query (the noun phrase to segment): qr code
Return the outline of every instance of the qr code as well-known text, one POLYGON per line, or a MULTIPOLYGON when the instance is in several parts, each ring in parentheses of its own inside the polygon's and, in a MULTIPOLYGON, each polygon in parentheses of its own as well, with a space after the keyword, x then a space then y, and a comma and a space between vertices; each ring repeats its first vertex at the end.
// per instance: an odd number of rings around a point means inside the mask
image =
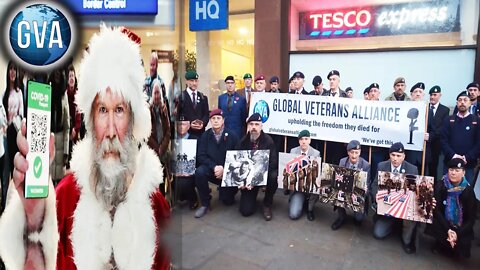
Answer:
POLYGON ((38 152, 45 153, 47 149, 47 136, 48 132, 47 127, 47 115, 40 115, 33 113, 32 112, 31 131, 31 139, 30 152, 38 152))

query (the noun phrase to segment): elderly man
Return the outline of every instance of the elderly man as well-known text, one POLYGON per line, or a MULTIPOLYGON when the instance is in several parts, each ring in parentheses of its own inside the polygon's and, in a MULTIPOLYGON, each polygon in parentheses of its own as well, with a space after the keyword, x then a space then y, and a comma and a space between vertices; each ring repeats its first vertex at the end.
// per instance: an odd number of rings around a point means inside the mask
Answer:
MULTIPOLYGON (((195 218, 202 218, 210 209, 211 191, 207 182, 210 182, 220 186, 222 181, 226 154, 227 150, 234 150, 238 140, 238 136, 233 132, 224 126, 225 121, 222 109, 215 109, 210 114, 210 123, 212 127, 205 132, 198 141, 197 146, 197 168, 195 172, 195 184, 197 188, 201 202, 201 207, 195 212, 195 218)), ((219 199, 226 205, 232 205, 234 202, 234 197, 238 190, 236 187, 219 187, 219 199)))
MULTIPOLYGON (((402 247, 407 254, 411 254, 416 252, 415 241, 415 230, 417 222, 406 220, 401 220, 385 216, 377 216, 373 234, 376 239, 383 239, 391 233, 395 222, 401 221, 403 225, 402 236, 402 247)), ((381 171, 408 174, 418 175, 418 171, 417 167, 405 161, 405 149, 402 143, 398 142, 390 146, 389 153, 390 159, 379 163, 377 169, 377 176, 372 184, 372 192, 373 198, 375 198, 378 190, 378 172, 381 171)), ((373 205, 376 205, 375 201, 373 205)))
POLYGON ((151 122, 152 128, 152 132, 148 141, 148 145, 155 151, 163 163, 167 162, 168 158, 167 151, 169 146, 171 134, 170 130, 170 125, 169 114, 166 103, 162 100, 161 83, 159 80, 155 79, 152 84, 153 86, 152 103, 150 107, 151 122))
MULTIPOLYGON (((364 158, 360 157, 361 151, 361 147, 360 142, 356 140, 353 140, 348 143, 347 148, 346 147, 348 156, 341 159, 339 163, 339 166, 361 171, 366 171, 368 175, 366 179, 369 179, 370 169, 370 165, 364 158)), ((338 217, 335 221, 331 226, 332 230, 338 230, 345 223, 346 217, 346 212, 345 208, 337 207, 338 217)), ((366 215, 358 212, 354 212, 355 221, 355 225, 360 225, 366 215)))
MULTIPOLYGON (((99 34, 95 34, 89 44, 89 52, 82 61, 77 95, 79 108, 85 113, 87 136, 74 148, 71 166, 73 173, 66 175, 54 191, 51 182, 48 199, 24 199, 24 178, 27 170, 33 168, 25 157, 30 148, 26 139, 26 126, 24 122, 17 138, 19 150, 15 157, 15 167, 13 181, 15 188, 10 189, 10 200, 0 222, 0 253, 8 269, 27 269, 32 265, 49 269, 79 269, 169 269, 169 261, 159 245, 160 236, 169 216, 169 206, 158 188, 163 181, 162 165, 152 150, 143 141, 149 137, 151 132, 150 113, 142 92, 143 72, 139 47, 118 29, 112 29, 102 26, 99 34)), ((54 154, 53 137, 50 136, 49 152, 51 161, 54 154)))
POLYGON ((236 92, 240 94, 242 96, 246 98, 247 106, 248 106, 250 102, 251 92, 253 91, 252 86, 252 80, 253 78, 251 74, 250 73, 246 73, 243 77, 245 87, 240 89, 237 89, 236 92))
POLYGON ((256 75, 254 83, 255 83, 254 92, 265 92, 266 90, 266 81, 264 76, 262 75, 256 75))
MULTIPOLYGON (((305 193, 300 191, 296 191, 290 196, 289 203, 289 216, 292 220, 296 220, 300 217, 302 213, 305 200, 308 200, 307 219, 311 221, 315 220, 314 211, 313 213, 314 204, 319 200, 319 195, 315 194, 305 193)), ((309 145, 311 144, 310 132, 307 130, 303 130, 299 133, 298 138, 299 146, 291 149, 290 153, 294 154, 311 156, 312 157, 320 157, 320 152, 309 145)), ((313 179, 314 182, 317 179, 313 179)))
POLYGON ((158 57, 157 52, 153 52, 151 53, 150 62, 150 76, 146 77, 144 84, 144 92, 147 96, 147 101, 150 101, 152 97, 153 93, 153 83, 156 79, 160 85, 160 86, 162 93, 162 100, 166 105, 168 110, 169 106, 164 83, 160 76, 159 76, 157 71, 158 65, 158 57))
POLYGON ((225 119, 225 127, 235 132, 238 138, 244 135, 245 127, 245 120, 247 116, 247 107, 245 98, 235 91, 235 81, 233 76, 227 76, 225 79, 226 88, 227 92, 223 94, 218 97, 218 108, 223 111, 223 115, 225 119))
MULTIPOLYGON (((469 112, 471 101, 467 91, 462 91, 457 97, 456 108, 458 112, 446 118, 443 123, 443 127, 441 137, 441 144, 445 159, 443 163, 448 164, 448 161, 454 158, 462 158, 465 162, 465 176, 468 182, 472 185, 474 184, 474 168, 480 155, 480 131, 478 121, 478 116, 469 112)), ((444 170, 446 173, 446 166, 444 170)))
POLYGON ((292 82, 293 81, 295 92, 293 93, 298 94, 309 94, 309 92, 305 90, 304 85, 304 81, 305 77, 303 73, 299 71, 298 71, 294 73, 292 77, 293 78, 292 82))
POLYGON ((346 92, 339 88, 340 80, 340 75, 339 71, 335 70, 333 70, 328 73, 327 78, 329 82, 329 89, 330 90, 324 91, 322 95, 326 96, 339 97, 347 97, 347 96, 346 92))
MULTIPOLYGON (((270 150, 269 156, 267 185, 263 202, 263 213, 265 220, 270 221, 272 218, 272 210, 273 198, 278 186, 277 180, 278 170, 278 153, 275 148, 275 145, 271 137, 262 130, 263 125, 262 123, 262 119, 259 113, 253 113, 247 120, 247 133, 239 142, 236 147, 237 150, 270 150)), ((256 212, 256 200, 260 186, 251 187, 253 186, 247 186, 241 188, 240 213, 244 216, 249 216, 256 212)))
POLYGON ((386 98, 384 99, 387 101, 407 101, 411 100, 409 96, 405 93, 406 84, 405 82, 405 78, 401 77, 398 77, 394 82, 394 92, 386 98))

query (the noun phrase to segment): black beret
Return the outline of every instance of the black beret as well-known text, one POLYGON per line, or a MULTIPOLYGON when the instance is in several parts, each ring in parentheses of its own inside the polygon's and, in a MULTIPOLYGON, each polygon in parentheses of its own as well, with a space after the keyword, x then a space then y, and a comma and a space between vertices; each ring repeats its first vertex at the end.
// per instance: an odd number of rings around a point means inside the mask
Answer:
POLYGON ((255 113, 253 114, 248 118, 246 122, 248 123, 254 121, 262 121, 262 118, 260 114, 259 113, 255 113))
POLYGON ((299 139, 303 137, 310 137, 310 132, 307 130, 303 130, 299 132, 298 137, 299 139))
POLYGON ((293 78, 302 78, 304 79, 305 77, 303 73, 299 71, 298 71, 294 73, 292 77, 293 78))
POLYGON ((368 87, 368 91, 369 91, 373 88, 375 88, 379 89, 380 88, 378 84, 379 83, 373 83, 368 87))
POLYGON ((353 92, 353 91, 352 87, 347 87, 345 90, 345 92, 353 92))
POLYGON ((471 82, 473 83, 468 84, 466 88, 467 89, 472 87, 476 87, 476 88, 480 89, 480 87, 479 83, 475 82, 471 82))
POLYGON ((294 77, 293 76, 289 78, 288 83, 291 83, 293 81, 294 77))
POLYGON ((230 75, 226 77, 224 81, 227 82, 227 81, 231 81, 235 82, 235 80, 233 76, 230 75))
POLYGON ((188 121, 183 114, 178 114, 176 118, 176 121, 188 121))
POLYGON ((355 150, 359 150, 360 148, 360 142, 356 140, 353 140, 349 142, 347 146, 347 151, 349 151, 353 149, 355 150))
POLYGON ((331 79, 329 78, 334 75, 340 76, 340 75, 339 71, 335 70, 333 70, 329 72, 327 76, 327 79, 331 79))
POLYGON ((468 97, 469 97, 468 92, 466 91, 461 91, 463 92, 459 93, 456 99, 457 100, 461 97, 463 96, 468 97))
POLYGON ((418 82, 414 85, 413 85, 410 91, 411 93, 417 88, 421 88, 419 89, 425 90, 425 84, 422 82, 418 82))
POLYGON ((436 85, 435 85, 429 90, 429 94, 437 93, 441 93, 441 89, 440 86, 436 85))
POLYGON ((369 89, 370 90, 368 86, 367 89, 366 87, 363 93, 363 94, 368 93, 369 93, 369 89))
POLYGON ((396 152, 400 153, 404 153, 405 151, 403 144, 401 142, 397 142, 393 144, 392 144, 389 150, 389 153, 396 152))
POLYGON ((322 79, 321 77, 317 75, 317 76, 314 77, 312 83, 312 84, 314 87, 318 86, 322 83, 322 79))
POLYGON ((279 83, 279 77, 276 76, 272 76, 269 81, 270 84, 275 82, 279 83))
POLYGON ((458 158, 454 158, 447 162, 448 169, 449 168, 464 168, 466 164, 465 163, 463 159, 458 158))

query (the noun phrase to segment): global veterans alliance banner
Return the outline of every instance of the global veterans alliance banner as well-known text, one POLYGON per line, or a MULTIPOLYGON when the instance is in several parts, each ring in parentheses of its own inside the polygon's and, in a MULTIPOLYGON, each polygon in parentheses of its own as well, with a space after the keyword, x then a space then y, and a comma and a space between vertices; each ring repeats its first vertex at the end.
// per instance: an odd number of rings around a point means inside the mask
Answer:
POLYGON ((425 123, 426 103, 416 101, 370 101, 346 98, 336 98, 327 96, 305 95, 278 93, 252 93, 252 100, 249 114, 257 112, 262 116, 264 133, 296 137, 300 131, 305 129, 309 130, 312 138, 321 140, 341 142, 347 143, 355 139, 365 145, 389 148, 395 142, 401 142, 407 150, 423 150, 423 144, 425 129, 425 123))

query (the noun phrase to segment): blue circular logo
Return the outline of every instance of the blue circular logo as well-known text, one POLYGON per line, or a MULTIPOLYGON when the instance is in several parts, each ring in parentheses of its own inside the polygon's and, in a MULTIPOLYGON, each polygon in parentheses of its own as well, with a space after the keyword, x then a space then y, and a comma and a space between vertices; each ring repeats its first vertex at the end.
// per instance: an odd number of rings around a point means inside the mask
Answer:
POLYGON ((253 110, 253 113, 258 113, 261 115, 262 119, 262 123, 264 123, 268 120, 270 112, 269 107, 267 102, 263 100, 261 100, 255 103, 253 110))
POLYGON ((53 69, 56 65, 60 65, 60 60, 71 53, 71 48, 75 38, 75 25, 68 12, 58 5, 48 1, 39 1, 40 3, 31 4, 31 2, 18 7, 10 13, 9 27, 8 36, 10 52, 14 59, 22 65, 28 68, 43 69, 53 69))

